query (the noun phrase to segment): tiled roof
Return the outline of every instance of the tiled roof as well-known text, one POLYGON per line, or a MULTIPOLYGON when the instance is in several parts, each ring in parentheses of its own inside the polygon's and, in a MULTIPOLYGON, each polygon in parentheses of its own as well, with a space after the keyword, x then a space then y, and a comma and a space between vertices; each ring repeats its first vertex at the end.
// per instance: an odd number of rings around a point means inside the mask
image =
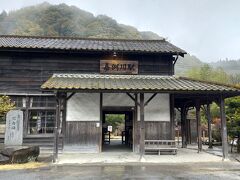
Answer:
POLYGON ((240 95, 240 89, 238 88, 227 85, 222 85, 214 83, 208 82, 203 82, 195 80, 184 78, 172 76, 166 76, 144 75, 111 75, 89 74, 54 74, 50 79, 43 84, 41 88, 44 90, 105 90, 128 91, 182 91, 187 92, 192 91, 201 92, 229 92, 236 93, 240 95))
POLYGON ((56 37, 41 37, 19 36, 0 36, 0 48, 11 48, 34 49, 58 50, 86 51, 105 51, 134 52, 157 53, 161 53, 176 54, 183 55, 187 53, 183 50, 164 40, 128 40, 106 39, 96 39, 78 38, 56 37))

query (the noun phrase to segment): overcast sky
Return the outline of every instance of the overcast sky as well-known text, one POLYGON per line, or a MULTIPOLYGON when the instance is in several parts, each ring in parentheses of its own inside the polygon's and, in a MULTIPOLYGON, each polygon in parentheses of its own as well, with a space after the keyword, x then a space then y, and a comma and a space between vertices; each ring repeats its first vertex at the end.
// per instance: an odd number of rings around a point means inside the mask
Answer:
MULTIPOLYGON (((120 23, 134 26, 142 31, 152 31, 168 39, 172 43, 176 45, 206 62, 215 61, 226 58, 233 59, 240 59, 240 0, 44 0, 53 4, 65 3, 69 5, 74 5, 95 15, 104 14, 116 19, 120 23)), ((0 0, 0 10, 4 10, 9 11, 18 9, 30 5, 38 4, 45 1, 43 0, 0 0)))

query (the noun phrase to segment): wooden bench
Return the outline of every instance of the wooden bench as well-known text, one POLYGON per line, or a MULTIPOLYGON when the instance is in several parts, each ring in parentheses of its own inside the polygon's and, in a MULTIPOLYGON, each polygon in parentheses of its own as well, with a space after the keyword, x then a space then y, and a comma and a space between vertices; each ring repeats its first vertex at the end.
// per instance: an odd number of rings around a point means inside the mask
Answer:
POLYGON ((157 151, 159 156, 161 153, 162 152, 170 152, 174 154, 175 156, 177 153, 177 148, 175 142, 175 140, 145 140, 145 152, 152 151, 157 151))

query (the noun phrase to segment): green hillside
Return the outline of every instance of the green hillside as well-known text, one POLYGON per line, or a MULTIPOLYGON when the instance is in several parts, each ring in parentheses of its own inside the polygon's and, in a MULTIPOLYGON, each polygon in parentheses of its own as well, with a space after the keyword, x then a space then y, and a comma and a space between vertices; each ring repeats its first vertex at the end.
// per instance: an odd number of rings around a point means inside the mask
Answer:
POLYGON ((192 56, 188 54, 187 54, 183 57, 185 58, 179 57, 179 58, 176 63, 175 68, 175 72, 177 75, 181 75, 181 76, 185 75, 187 71, 193 68, 195 68, 203 66, 204 63, 196 57, 192 55, 192 56))
POLYGON ((117 38, 124 39, 128 38, 133 39, 161 39, 161 37, 156 34, 152 32, 140 32, 134 27, 121 24, 117 23, 116 20, 104 15, 94 16, 93 14, 80 9, 74 6, 69 6, 65 4, 53 5, 48 3, 44 3, 39 5, 23 8, 19 10, 13 11, 9 13, 3 12, 0 15, 0 34, 22 35, 45 36, 69 36, 78 37, 111 38, 117 38))
POLYGON ((210 63, 211 66, 216 67, 221 67, 226 72, 229 74, 240 74, 240 59, 238 60, 221 60, 217 62, 213 63, 210 63))

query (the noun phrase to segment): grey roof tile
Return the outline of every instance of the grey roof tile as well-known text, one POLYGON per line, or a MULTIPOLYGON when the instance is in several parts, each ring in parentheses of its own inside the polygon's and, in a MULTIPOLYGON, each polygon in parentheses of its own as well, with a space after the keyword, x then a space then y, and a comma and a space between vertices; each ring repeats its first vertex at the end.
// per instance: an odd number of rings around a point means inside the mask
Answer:
POLYGON ((56 37, 41 37, 19 36, 8 36, 0 35, 0 48, 12 48, 35 49, 44 49, 48 50, 55 49, 63 50, 96 51, 122 51, 120 52, 129 51, 135 52, 156 53, 161 53, 178 54, 182 55, 187 53, 183 50, 164 40, 133 40, 121 39, 123 40, 115 39, 90 39, 78 38, 56 37))
POLYGON ((149 91, 187 91, 210 92, 232 92, 236 93, 240 95, 240 88, 228 85, 202 81, 186 78, 171 76, 144 75, 113 75, 91 74, 54 74, 51 78, 42 85, 42 90, 54 90, 58 89, 63 90, 113 90, 123 91, 125 90, 142 91, 144 90, 149 91))

